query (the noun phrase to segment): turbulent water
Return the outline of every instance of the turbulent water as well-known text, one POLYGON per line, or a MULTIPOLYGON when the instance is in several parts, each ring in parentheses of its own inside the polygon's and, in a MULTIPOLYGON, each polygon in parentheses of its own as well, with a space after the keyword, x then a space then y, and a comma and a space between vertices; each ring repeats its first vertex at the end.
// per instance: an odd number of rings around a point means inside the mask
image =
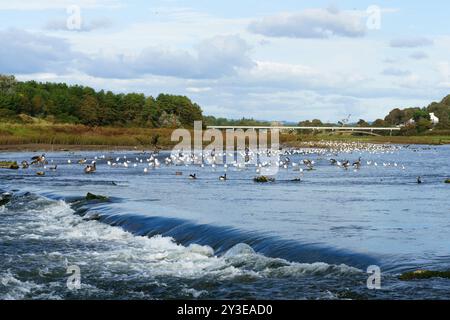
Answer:
MULTIPOLYGON (((223 166, 164 166, 165 152, 159 155, 162 166, 149 168, 146 159, 150 156, 131 152, 100 153, 58 152, 46 154, 50 166, 59 165, 56 171, 35 167, 17 170, 0 170, 0 193, 9 192, 8 202, 0 206, 0 299, 314 299, 450 299, 450 281, 439 278, 406 282, 398 279, 400 273, 420 269, 445 270, 450 268, 450 188, 444 181, 450 174, 450 150, 449 146, 429 147, 401 147, 377 151, 357 151, 335 154, 323 152, 291 155, 291 162, 298 162, 308 157, 316 162, 315 169, 301 174, 301 182, 291 181, 301 173, 282 167, 275 183, 261 184, 253 182, 255 167, 239 168, 231 166, 227 169, 228 181, 219 181, 218 177, 224 173, 223 166), (381 290, 367 289, 367 268, 370 264, 381 267, 381 290), (330 165, 330 158, 356 160, 362 156, 362 166, 359 170, 345 169, 330 165), (81 289, 68 290, 68 266, 79 266, 81 273, 81 289), (83 166, 73 163, 85 157, 90 161, 97 157, 97 173, 90 175, 83 174, 83 166), (108 196, 108 200, 85 200, 87 192, 108 196), (125 161, 125 155, 130 165, 107 166, 107 159, 125 161), (187 179, 190 173, 197 173, 198 180, 187 179), (45 170, 46 176, 37 176, 35 172, 45 170), (416 184, 419 174, 425 183, 416 184)), ((29 160, 33 153, 0 153, 0 160, 29 160)))

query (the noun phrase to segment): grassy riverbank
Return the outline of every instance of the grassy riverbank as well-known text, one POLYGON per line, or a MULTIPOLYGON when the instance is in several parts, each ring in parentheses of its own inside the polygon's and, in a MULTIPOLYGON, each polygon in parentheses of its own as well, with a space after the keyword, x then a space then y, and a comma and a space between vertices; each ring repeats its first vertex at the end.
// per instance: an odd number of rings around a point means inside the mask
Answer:
MULTIPOLYGON (((37 124, 22 124, 0 123, 0 150, 60 150, 137 149, 153 149, 156 144, 159 148, 168 149, 172 148, 176 143, 171 141, 172 129, 117 128, 109 127, 89 127, 81 125, 62 125, 45 123, 37 124)), ((296 147, 320 145, 323 141, 380 143, 409 144, 429 144, 433 145, 444 144, 450 144, 450 136, 429 135, 413 136, 354 136, 347 134, 323 134, 313 135, 281 134, 281 145, 296 147)))

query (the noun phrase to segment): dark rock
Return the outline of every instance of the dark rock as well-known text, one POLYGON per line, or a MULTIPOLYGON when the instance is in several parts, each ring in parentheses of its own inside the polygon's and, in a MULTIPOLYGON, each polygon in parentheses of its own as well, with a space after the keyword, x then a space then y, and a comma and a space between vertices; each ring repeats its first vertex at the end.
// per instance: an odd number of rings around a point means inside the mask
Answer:
POLYGON ((105 196, 92 194, 93 193, 88 193, 86 196, 86 200, 90 201, 93 200, 100 200, 104 201, 109 200, 109 198, 105 196))
POLYGON ((274 182, 275 180, 276 179, 265 176, 259 176, 254 178, 254 182, 261 183, 263 183, 274 182))
POLYGON ((407 281, 424 279, 439 278, 443 278, 450 279, 450 271, 440 271, 420 270, 415 270, 417 271, 403 273, 399 278, 400 280, 407 281))
POLYGON ((0 161, 0 168, 3 169, 11 169, 15 170, 19 169, 19 165, 14 161, 0 161))
POLYGON ((9 203, 12 197, 12 195, 8 193, 4 193, 0 195, 0 206, 5 205, 9 203))

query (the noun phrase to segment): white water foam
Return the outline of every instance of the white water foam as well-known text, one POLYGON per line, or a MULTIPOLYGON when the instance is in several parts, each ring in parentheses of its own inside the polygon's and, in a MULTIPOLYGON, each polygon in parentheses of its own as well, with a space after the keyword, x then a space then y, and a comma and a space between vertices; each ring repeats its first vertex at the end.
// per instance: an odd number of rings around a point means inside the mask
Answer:
MULTIPOLYGON (((144 279, 149 283, 155 283, 159 286, 165 286, 160 277, 171 277, 187 279, 195 279, 207 276, 220 280, 232 281, 236 277, 244 276, 252 278, 277 277, 296 277, 308 274, 331 274, 336 275, 353 274, 361 271, 344 265, 336 266, 323 263, 307 264, 291 263, 282 259, 269 258, 254 252, 252 248, 245 244, 240 244, 232 248, 222 257, 215 256, 212 247, 193 244, 187 247, 177 244, 172 238, 159 236, 152 237, 136 236, 118 227, 114 227, 97 221, 86 221, 75 214, 68 204, 62 201, 52 202, 44 200, 41 206, 32 206, 20 215, 20 219, 14 220, 14 224, 0 224, 0 234, 7 234, 11 238, 38 241, 49 241, 60 244, 60 249, 47 250, 41 254, 29 254, 30 258, 40 259, 52 266, 39 271, 41 276, 54 272, 56 266, 64 269, 69 265, 80 266, 82 278, 85 271, 103 279, 140 280, 144 279)), ((2 279, 7 285, 7 292, 1 299, 21 299, 41 290, 42 285, 20 280, 18 276, 11 273, 1 274, 2 279)), ((202 296, 207 292, 185 287, 184 293, 195 298, 202 296)), ((93 291, 100 289, 82 283, 82 289, 93 291)), ((7 207, 2 213, 11 213, 7 207)), ((65 286, 65 283, 59 283, 54 286, 65 286)), ((26 209, 26 202, 22 203, 26 209)), ((56 299, 59 297, 48 295, 56 299)))

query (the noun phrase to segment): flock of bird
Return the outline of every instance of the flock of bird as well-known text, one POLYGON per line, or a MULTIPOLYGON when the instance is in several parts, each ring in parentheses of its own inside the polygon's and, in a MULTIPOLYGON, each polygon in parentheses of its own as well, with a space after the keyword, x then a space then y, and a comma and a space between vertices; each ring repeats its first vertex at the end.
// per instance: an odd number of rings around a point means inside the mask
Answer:
MULTIPOLYGON (((316 144, 296 149, 253 151, 247 148, 241 151, 221 151, 211 150, 206 153, 200 153, 177 151, 164 158, 157 153, 150 153, 142 152, 139 157, 134 156, 129 158, 125 155, 121 157, 96 156, 90 162, 85 158, 75 161, 68 159, 67 164, 75 164, 84 165, 84 174, 92 174, 97 172, 97 161, 101 161, 111 168, 134 168, 143 167, 143 173, 147 174, 152 169, 164 166, 197 166, 202 167, 209 166, 214 169, 218 167, 223 167, 224 174, 217 177, 221 181, 227 181, 227 169, 232 168, 239 170, 247 169, 254 167, 257 175, 262 176, 265 168, 290 169, 301 174, 305 171, 315 170, 318 161, 329 161, 330 165, 347 170, 352 169, 356 171, 365 166, 373 166, 396 167, 406 170, 405 166, 401 164, 388 162, 379 163, 372 160, 363 161, 362 157, 352 161, 348 159, 338 159, 339 155, 346 154, 364 153, 365 157, 371 154, 390 154, 395 152, 399 146, 358 143, 324 142, 320 145, 316 144), (301 160, 294 161, 294 157, 301 160), (310 158, 317 157, 315 161, 310 158)), ((41 167, 45 170, 56 171, 59 167, 46 159, 46 154, 31 158, 31 162, 23 161, 22 168, 26 169, 32 166, 41 167)), ((194 180, 198 179, 197 173, 190 173, 188 178, 194 180)), ((37 175, 44 176, 46 171, 38 171, 37 175)), ((423 183, 422 177, 417 177, 417 183, 423 183)), ((176 175, 183 175, 182 171, 176 171, 176 175)), ((295 181, 302 181, 299 177, 295 181)))

